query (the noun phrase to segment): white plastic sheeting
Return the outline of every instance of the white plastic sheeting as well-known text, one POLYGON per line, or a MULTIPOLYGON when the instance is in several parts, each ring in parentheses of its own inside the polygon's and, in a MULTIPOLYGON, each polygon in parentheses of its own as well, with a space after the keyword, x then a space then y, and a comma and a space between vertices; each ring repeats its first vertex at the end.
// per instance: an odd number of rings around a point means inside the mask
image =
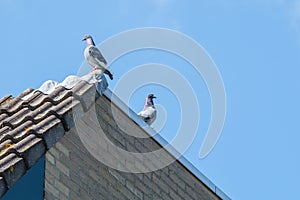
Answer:
POLYGON ((49 94, 53 92, 57 87, 62 86, 66 88, 67 89, 71 89, 80 81, 85 81, 90 84, 95 84, 97 92, 98 92, 101 96, 106 89, 107 89, 108 85, 107 81, 102 71, 100 70, 95 70, 81 77, 75 76, 76 75, 71 75, 67 77, 60 83, 57 82, 52 80, 48 80, 43 83, 38 89, 30 93, 21 99, 25 100, 32 96, 35 91, 40 91, 45 94, 49 94))

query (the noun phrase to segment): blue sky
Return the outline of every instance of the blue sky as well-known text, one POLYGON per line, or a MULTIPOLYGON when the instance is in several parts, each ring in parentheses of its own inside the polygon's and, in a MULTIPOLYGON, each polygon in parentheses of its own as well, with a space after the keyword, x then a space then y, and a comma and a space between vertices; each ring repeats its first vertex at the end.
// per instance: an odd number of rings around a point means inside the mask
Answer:
MULTIPOLYGON (((195 166, 227 194, 234 199, 299 199, 298 187, 300 175, 299 143, 300 83, 299 78, 300 68, 300 0, 276 0, 208 1, 181 1, 161 0, 129 1, 88 1, 0 0, 0 36, 1 40, 0 53, 1 64, 0 97, 10 93, 15 96, 29 87, 37 88, 46 80, 62 81, 67 75, 76 74, 83 61, 83 50, 85 46, 81 41, 84 34, 90 33, 98 44, 113 35, 132 28, 153 27, 161 27, 177 30, 191 37, 204 47, 216 64, 222 76, 227 96, 227 115, 222 135, 212 152, 201 161, 197 155, 210 119, 210 105, 209 94, 201 77, 195 77, 186 62, 175 56, 164 52, 152 51, 140 51, 123 56, 111 65, 111 70, 114 74, 115 80, 109 81, 111 90, 123 74, 140 64, 152 62, 167 64, 183 74, 190 82, 197 94, 201 111, 201 117, 198 133, 191 147, 185 155, 195 166)), ((136 91, 130 100, 130 107, 137 112, 141 109, 146 94, 150 90, 158 96, 156 103, 164 105, 168 115, 167 123, 161 133, 167 140, 173 137, 180 119, 178 113, 178 103, 175 96, 168 90, 157 85, 149 85, 136 91)))

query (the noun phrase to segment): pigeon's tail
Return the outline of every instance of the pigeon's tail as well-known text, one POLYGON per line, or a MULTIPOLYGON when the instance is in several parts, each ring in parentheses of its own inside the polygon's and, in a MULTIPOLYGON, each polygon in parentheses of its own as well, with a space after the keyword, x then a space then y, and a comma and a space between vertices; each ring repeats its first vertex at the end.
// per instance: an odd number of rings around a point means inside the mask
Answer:
POLYGON ((113 73, 112 75, 110 71, 106 69, 104 72, 104 73, 108 75, 111 80, 113 80, 113 73))
POLYGON ((150 123, 150 117, 146 117, 142 119, 147 123, 150 123))

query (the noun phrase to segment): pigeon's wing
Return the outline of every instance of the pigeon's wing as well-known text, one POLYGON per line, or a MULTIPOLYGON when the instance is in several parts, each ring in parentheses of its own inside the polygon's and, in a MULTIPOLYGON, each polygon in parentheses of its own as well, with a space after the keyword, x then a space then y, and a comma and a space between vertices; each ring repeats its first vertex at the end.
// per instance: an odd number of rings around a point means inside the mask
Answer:
POLYGON ((151 107, 147 107, 149 108, 146 108, 139 113, 137 114, 144 119, 144 121, 152 123, 155 120, 156 116, 156 109, 151 107))
POLYGON ((142 111, 138 113, 139 116, 144 122, 149 123, 150 118, 145 111, 146 110, 142 110, 142 111))
POLYGON ((140 111, 138 114, 138 116, 142 117, 146 117, 144 115, 144 111, 140 111))
POLYGON ((138 115, 145 118, 147 117, 150 117, 151 113, 148 109, 144 109, 146 110, 142 110, 139 114, 138 112, 138 115))
POLYGON ((156 109, 152 108, 151 113, 150 111, 149 119, 148 123, 151 124, 153 123, 156 118, 156 109))
POLYGON ((94 46, 91 46, 89 49, 89 54, 99 62, 101 62, 105 64, 106 65, 107 63, 105 59, 98 48, 94 46))
POLYGON ((153 111, 151 116, 152 122, 156 119, 157 112, 155 108, 154 111, 153 111))

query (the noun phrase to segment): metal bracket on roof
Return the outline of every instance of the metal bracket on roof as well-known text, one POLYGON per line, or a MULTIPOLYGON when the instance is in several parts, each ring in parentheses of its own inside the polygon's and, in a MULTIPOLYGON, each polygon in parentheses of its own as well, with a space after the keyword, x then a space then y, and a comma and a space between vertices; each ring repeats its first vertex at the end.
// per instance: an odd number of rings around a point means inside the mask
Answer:
POLYGON ((108 88, 108 84, 106 79, 104 75, 103 74, 103 73, 96 75, 97 77, 98 75, 97 80, 99 80, 95 83, 96 89, 99 94, 99 95, 103 95, 103 92, 108 88))

